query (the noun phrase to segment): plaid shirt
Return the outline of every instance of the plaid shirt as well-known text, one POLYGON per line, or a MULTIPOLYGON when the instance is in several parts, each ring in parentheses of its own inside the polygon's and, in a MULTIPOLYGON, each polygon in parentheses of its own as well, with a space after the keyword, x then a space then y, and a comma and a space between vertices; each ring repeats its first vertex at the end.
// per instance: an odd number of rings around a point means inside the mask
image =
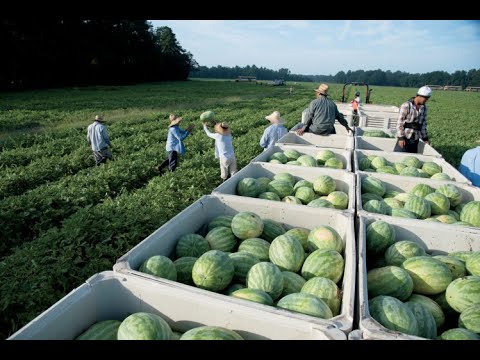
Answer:
POLYGON ((399 115, 397 123, 397 138, 402 139, 408 139, 417 140, 420 138, 424 141, 428 141, 427 126, 427 108, 425 105, 421 105, 419 109, 417 110, 416 106, 413 102, 413 97, 406 102, 402 104, 399 111, 399 115), (405 127, 406 124, 418 124, 420 130, 412 129, 414 128, 405 127))

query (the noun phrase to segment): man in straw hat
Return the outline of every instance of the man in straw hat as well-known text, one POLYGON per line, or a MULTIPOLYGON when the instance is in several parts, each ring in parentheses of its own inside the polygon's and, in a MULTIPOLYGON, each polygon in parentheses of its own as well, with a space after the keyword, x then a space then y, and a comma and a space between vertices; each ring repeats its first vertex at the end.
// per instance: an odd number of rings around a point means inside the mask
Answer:
POLYGON ((265 150, 269 148, 274 146, 276 142, 288 132, 284 125, 284 120, 281 116, 279 111, 274 111, 269 115, 264 118, 272 124, 266 128, 260 140, 260 146, 265 150))
POLYGON ((349 126, 342 113, 340 113, 334 101, 328 98, 328 94, 329 86, 326 84, 320 84, 316 90, 315 88, 316 95, 316 99, 311 102, 308 108, 308 111, 305 118, 305 124, 298 124, 291 130, 296 130, 298 135, 303 135, 304 132, 308 132, 320 135, 325 135, 336 134, 334 124, 337 119, 348 131, 352 132, 352 130, 349 126))
POLYGON ((88 126, 87 131, 87 138, 88 142, 91 146, 93 152, 93 156, 95 160, 97 166, 104 162, 108 159, 113 159, 112 154, 108 151, 108 147, 113 147, 109 139, 106 126, 104 123, 104 119, 102 115, 96 115, 93 123, 88 126))
POLYGON ((170 172, 172 172, 175 170, 178 164, 178 154, 182 155, 185 154, 185 147, 183 141, 192 131, 194 127, 193 123, 189 125, 186 130, 181 129, 178 125, 182 119, 182 117, 178 117, 174 114, 169 114, 169 121, 170 121, 166 145, 166 150, 168 154, 168 158, 161 163, 158 167, 158 169, 161 175, 167 166, 170 172))
POLYGON ((219 122, 214 125, 215 134, 209 131, 207 125, 207 121, 203 120, 203 126, 204 130, 208 137, 215 139, 215 158, 219 158, 221 177, 224 183, 230 176, 234 175, 237 171, 237 165, 232 140, 232 136, 230 126, 227 122, 219 122))

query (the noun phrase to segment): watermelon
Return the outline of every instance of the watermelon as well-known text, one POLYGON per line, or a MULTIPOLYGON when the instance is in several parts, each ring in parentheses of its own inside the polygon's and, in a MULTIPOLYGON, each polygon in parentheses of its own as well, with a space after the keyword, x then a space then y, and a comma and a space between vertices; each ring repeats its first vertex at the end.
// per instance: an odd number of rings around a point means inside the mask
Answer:
POLYGON ((297 161, 293 160, 295 161, 289 161, 285 164, 288 165, 292 165, 301 166, 301 164, 297 161))
POLYGON ((405 203, 410 200, 417 198, 417 196, 409 193, 398 193, 394 198, 402 202, 403 203, 405 203))
POLYGON ((308 249, 312 252, 318 249, 325 250, 334 250, 341 254, 344 248, 343 240, 336 230, 329 226, 324 225, 320 225, 312 229, 309 234, 307 242, 308 244, 308 249))
POLYGON ((309 155, 302 155, 295 161, 298 161, 301 165, 302 166, 311 167, 315 167, 317 166, 317 162, 316 159, 309 155))
POLYGON ((385 199, 390 198, 394 198, 399 194, 401 193, 397 191, 388 191, 384 194, 383 198, 385 199))
POLYGON ((466 271, 465 262, 462 261, 454 257, 450 256, 440 255, 439 255, 432 257, 444 263, 448 267, 452 274, 452 280, 456 279, 457 278, 466 276, 466 271))
POLYGON ((275 193, 271 192, 264 192, 260 194, 259 194, 258 198, 267 200, 276 201, 281 201, 280 197, 275 193))
POLYGON ((409 258, 426 255, 425 249, 417 243, 410 241, 398 241, 391 245, 385 252, 385 260, 388 265, 396 266, 400 266, 409 258))
POLYGON ((405 164, 401 163, 394 163, 393 165, 395 169, 397 172, 397 174, 401 174, 401 171, 407 167, 405 164))
POLYGON ((170 340, 180 340, 180 339, 183 334, 183 333, 172 331, 172 336, 170 340))
POLYGON ((260 177, 255 179, 257 184, 257 192, 260 194, 268 191, 267 190, 267 189, 269 182, 272 180, 266 177, 260 177))
POLYGON ((335 180, 331 177, 327 175, 321 175, 314 180, 313 184, 313 188, 315 192, 321 195, 327 195, 336 190, 336 185, 335 180))
POLYGON ((433 175, 432 174, 431 179, 436 180, 442 180, 451 181, 452 179, 447 174, 443 173, 437 173, 433 175))
POLYGON ((311 253, 306 259, 302 267, 301 272, 302 277, 308 280, 314 277, 326 277, 337 283, 342 277, 344 269, 344 260, 341 254, 334 250, 322 250, 318 249, 311 253))
POLYGON ((302 205, 302 201, 294 196, 287 196, 283 198, 282 201, 283 202, 287 203, 292 204, 302 205))
POLYGON ((320 277, 315 277, 308 280, 303 286, 299 292, 311 294, 315 296, 322 300, 327 304, 331 311, 333 316, 337 316, 340 312, 341 301, 341 297, 342 293, 336 284, 331 280, 326 278, 320 277))
POLYGON ((441 340, 480 340, 480 336, 471 331, 467 329, 461 328, 456 328, 452 329, 449 329, 444 332, 440 335, 441 340))
POLYGON ((450 204, 448 198, 444 195, 436 192, 428 194, 425 198, 425 199, 430 205, 431 209, 431 213, 435 215, 447 214, 449 212, 450 204))
POLYGON ((446 299, 449 305, 456 311, 460 313, 468 308, 473 305, 480 304, 480 276, 467 276, 460 278, 456 279, 449 284, 446 290, 446 299))
POLYGON ((259 193, 259 188, 257 182, 255 178, 242 178, 237 184, 236 188, 237 194, 241 196, 252 197, 257 197, 259 193))
POLYGON ((387 214, 390 215, 391 215, 392 208, 393 209, 401 209, 403 208, 403 204, 398 200, 393 198, 387 198, 383 200, 384 202, 387 206, 387 214))
POLYGON ((242 283, 246 283, 246 277, 248 273, 252 266, 260 262, 258 258, 250 253, 246 252, 235 252, 237 253, 232 253, 228 255, 233 262, 235 271, 234 272, 234 279, 242 283))
POLYGON ((264 224, 262 219, 256 214, 252 212, 238 212, 232 220, 231 230, 236 237, 243 240, 244 239, 259 237, 262 233, 264 228, 264 224))
POLYGON ((260 237, 269 242, 271 242, 277 237, 281 235, 285 234, 286 231, 282 224, 273 220, 269 219, 263 219, 264 224, 264 228, 262 233, 260 237))
POLYGON ((269 251, 269 257, 271 262, 278 266, 281 271, 287 271, 298 272, 303 264, 304 258, 304 251, 303 247, 301 243, 295 239, 284 235, 280 235, 273 240, 270 246, 269 251))
POLYGON ((372 317, 382 325, 388 329, 401 332, 407 334, 417 336, 418 334, 418 325, 414 314, 407 305, 394 297, 381 295, 369 300, 369 310, 372 317))
POLYGON ((280 299, 277 304, 277 307, 288 310, 324 319, 328 319, 333 317, 332 312, 328 306, 324 301, 317 297, 313 295, 306 293, 296 293, 290 294, 280 299))
POLYGON ((408 210, 402 208, 402 209, 391 208, 391 216, 394 217, 408 218, 413 219, 417 219, 416 214, 408 210))
POLYGON ((289 160, 286 155, 282 152, 277 152, 273 154, 272 154, 269 160, 270 160, 270 163, 273 160, 279 161, 280 163, 285 164, 289 160))
POLYGON ((400 170, 399 176, 400 175, 403 176, 416 177, 420 177, 420 174, 417 168, 409 166, 408 166, 400 170))
POLYGON ((123 320, 118 328, 117 337, 118 340, 170 340, 172 336, 172 330, 166 321, 158 315, 152 313, 142 312, 138 312, 130 315, 123 320))
POLYGON ((408 167, 413 167, 418 169, 422 167, 422 163, 419 159, 414 156, 406 156, 403 160, 403 164, 404 164, 408 167))
POLYGON ((445 316, 443 311, 439 304, 429 297, 422 295, 416 294, 412 294, 412 296, 406 301, 410 302, 414 302, 419 303, 426 307, 430 312, 433 316, 435 320, 437 328, 440 328, 444 324, 445 320, 445 316))
POLYGON ((269 161, 269 163, 280 164, 284 164, 280 161, 281 160, 273 159, 269 161))
POLYGON ((359 160, 359 162, 358 167, 360 171, 365 171, 367 169, 371 168, 371 161, 366 157, 364 157, 359 160))
POLYGON ((162 278, 168 279, 173 281, 177 281, 177 274, 175 266, 172 261, 168 257, 160 255, 156 255, 151 257, 144 261, 140 267, 139 271, 144 273, 153 275, 162 278))
POLYGON ((235 291, 230 296, 243 299, 246 300, 256 302, 261 304, 273 306, 274 302, 271 296, 267 293, 257 289, 246 288, 235 291))
POLYGON ((344 167, 343 162, 340 160, 336 158, 330 158, 324 163, 325 167, 330 168, 339 169, 343 169, 344 167))
POLYGON ((281 298, 289 294, 301 292, 301 290, 303 286, 306 282, 306 280, 298 274, 293 272, 287 271, 283 271, 282 274, 284 282, 284 285, 282 293, 280 297, 281 298))
POLYGON ((447 215, 437 215, 436 218, 439 222, 449 224, 453 224, 457 222, 453 216, 447 215))
POLYGON ((177 273, 177 281, 186 284, 190 285, 194 285, 192 277, 192 270, 195 263, 198 258, 196 257, 183 257, 178 259, 173 262, 177 273))
POLYGON ((192 329, 186 332, 181 336, 180 340, 244 340, 239 334, 232 330, 227 329, 222 327, 214 326, 200 326, 192 329))
MULTIPOLYGON (((176 247, 176 254, 177 258, 185 257, 187 256, 198 257, 210 250, 210 244, 205 238, 200 235, 196 234, 185 234, 179 238, 176 247)), ((217 220, 215 218, 212 222, 217 220)), ((211 228, 213 229, 217 224, 211 228)), ((216 223, 219 223, 218 219, 216 223)))
POLYGON ((449 215, 455 218, 458 223, 460 220, 460 216, 456 211, 452 210, 448 210, 447 213, 447 215, 449 215))
POLYGON ((342 209, 347 209, 349 200, 348 196, 345 192, 341 191, 333 191, 328 195, 327 200, 328 201, 337 209, 344 210, 342 209))
POLYGON ((284 180, 273 180, 268 184, 267 189, 267 191, 276 193, 282 200, 284 197, 293 195, 294 192, 292 183, 284 180))
POLYGON ((451 307, 446 300, 446 294, 447 293, 443 292, 442 293, 432 296, 431 298, 435 303, 439 305, 445 316, 446 317, 450 317, 450 318, 459 316, 458 315, 458 313, 454 310, 451 307))
POLYGON ((428 202, 423 199, 419 197, 415 197, 415 198, 408 200, 405 204, 403 209, 408 210, 415 214, 419 219, 425 219, 431 216, 431 208, 429 202, 428 202))
POLYGON ((386 215, 388 211, 388 208, 385 202, 376 200, 369 200, 364 204, 363 209, 364 210, 368 212, 386 215))
POLYGON ((261 261, 269 261, 269 251, 270 243, 264 239, 258 238, 251 238, 247 239, 240 243, 238 250, 238 252, 244 252, 249 253, 256 257, 261 261))
POLYGON ((369 298, 373 298, 380 295, 384 295, 391 296, 403 301, 412 295, 413 287, 413 281, 409 274, 402 268, 395 266, 384 266, 386 267, 376 268, 367 272, 367 285, 369 298))
POLYGON ((319 164, 324 165, 327 160, 336 158, 335 157, 335 153, 333 151, 326 149, 322 149, 324 150, 320 150, 316 155, 316 160, 317 160, 319 164))
POLYGON ((429 177, 433 176, 434 174, 441 173, 442 171, 442 167, 436 163, 434 162, 425 162, 422 167, 422 170, 429 175, 429 177))
POLYGON ((378 173, 383 173, 396 175, 398 174, 396 170, 393 166, 382 166, 376 169, 377 174, 378 173))
POLYGON ((197 287, 212 291, 220 291, 224 289, 229 285, 233 278, 235 273, 235 268, 233 260, 224 252, 217 250, 210 250, 204 254, 196 261, 192 270, 192 275, 193 281, 197 287))
POLYGON ((81 334, 74 339, 76 340, 117 340, 117 335, 118 329, 121 324, 121 321, 115 320, 106 320, 97 322, 91 326, 85 331, 81 334))
POLYGON ((247 287, 243 284, 238 283, 234 283, 230 285, 223 291, 224 294, 228 296, 232 294, 234 292, 240 289, 243 289, 247 287))
POLYGON ((297 181, 293 175, 289 173, 278 173, 273 176, 273 180, 280 180, 289 182, 292 186, 293 187, 297 181))
POLYGON ((379 156, 377 156, 371 160, 371 167, 376 170, 381 167, 385 166, 389 165, 388 164, 387 160, 383 157, 379 156))
POLYGON ((480 201, 473 201, 469 202, 461 209, 460 217, 460 221, 468 223, 476 227, 480 227, 480 201))
POLYGON ((418 256, 414 257, 407 258, 402 264, 402 267, 407 271, 412 278, 414 285, 414 292, 418 294, 429 295, 433 295, 438 294, 446 290, 447 286, 452 282, 452 274, 447 265, 439 260, 429 256, 418 256))
MULTIPOLYGON (((216 217, 208 223, 208 231, 209 231, 216 227, 221 226, 227 227, 231 227, 231 224, 233 217, 232 215, 221 215, 216 217)), ((205 250, 208 251, 209 249, 205 250)), ((200 256, 201 254, 197 255, 200 256)))
POLYGON ((468 329, 475 333, 480 334, 480 304, 475 304, 465 309, 460 315, 458 323, 459 327, 468 329))
POLYGON ((366 233, 366 245, 368 253, 374 255, 379 255, 383 254, 386 250, 388 248, 395 243, 395 231, 392 225, 383 221, 378 220, 373 222, 367 226, 366 233))
MULTIPOLYGON (((451 207, 454 207, 460 204, 462 201, 463 196, 462 193, 458 187, 452 184, 446 184, 437 188, 436 192, 440 193, 446 196, 450 202, 451 207)), ((480 223, 480 219, 478 219, 479 225, 480 223)), ((469 222, 471 222, 467 220, 463 221, 469 222)))
POLYGON ((254 265, 250 270, 247 275, 247 281, 246 279, 247 288, 253 289, 257 289, 265 292, 271 296, 274 301, 282 294, 283 290, 283 277, 281 272, 279 268, 274 264, 270 262, 261 262, 254 265))
POLYGON ((306 229, 302 228, 294 228, 289 230, 284 234, 287 236, 295 239, 301 243, 305 251, 308 249, 308 238, 310 231, 306 229))
POLYGON ((298 187, 295 193, 295 197, 299 199, 300 199, 303 204, 307 204, 314 200, 315 198, 315 193, 313 189, 309 187, 298 187))
POLYGON ((435 189, 425 184, 416 184, 409 192, 409 193, 417 196, 423 198, 425 198, 427 195, 435 192, 435 189))
POLYGON ((334 209, 335 208, 333 204, 327 200, 318 198, 318 199, 313 200, 307 204, 307 206, 320 208, 321 207, 334 209))
POLYGON ((406 302, 405 305, 411 310, 415 317, 417 322, 418 327, 418 331, 417 335, 424 338, 431 339, 435 339, 437 335, 437 329, 435 319, 431 313, 423 304, 415 302, 406 302))
POLYGON ((211 231, 209 231, 205 238, 208 242, 212 250, 218 250, 226 252, 230 252, 234 250, 237 244, 237 241, 233 232, 232 231, 231 227, 226 227, 221 226, 213 228, 211 231))
POLYGON ((288 149, 283 152, 283 153, 287 158, 289 160, 297 160, 302 154, 296 150, 292 149, 288 149))
POLYGON ((302 180, 297 181, 294 186, 294 191, 301 187, 308 187, 312 189, 313 189, 313 183, 309 181, 305 180, 302 179, 302 180))
POLYGON ((421 169, 417 169, 418 172, 421 178, 429 178, 429 175, 421 169))
POLYGON ((466 269, 470 275, 480 276, 480 251, 476 251, 478 252, 473 252, 471 256, 469 256, 465 264, 466 265, 466 269))
POLYGON ((200 116, 200 120, 203 121, 211 120, 215 120, 215 113, 212 111, 204 111, 200 116))
POLYGON ((381 196, 371 193, 364 193, 361 198, 362 202, 362 206, 364 206, 365 203, 371 200, 384 201, 384 200, 381 196))
POLYGON ((447 255, 453 257, 454 257, 466 263, 466 262, 470 256, 471 256, 475 253, 471 251, 454 251, 456 252, 451 252, 447 255))
POLYGON ((379 196, 383 196, 384 195, 386 191, 386 187, 384 183, 380 180, 370 176, 366 176, 368 177, 364 177, 361 181, 361 189, 362 193, 371 193, 375 194, 379 196))

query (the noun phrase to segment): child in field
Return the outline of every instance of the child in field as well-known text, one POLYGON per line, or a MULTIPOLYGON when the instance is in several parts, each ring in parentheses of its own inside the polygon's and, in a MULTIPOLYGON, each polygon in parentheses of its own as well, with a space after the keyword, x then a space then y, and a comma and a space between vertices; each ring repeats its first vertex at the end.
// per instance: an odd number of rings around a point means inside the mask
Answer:
POLYGON ((231 128, 227 122, 223 122, 215 123, 214 128, 214 133, 210 132, 207 126, 208 122, 206 120, 202 120, 204 130, 208 137, 215 139, 215 158, 218 158, 220 162, 221 177, 224 182, 231 176, 237 172, 237 165, 232 140, 231 128))
POLYGON ((260 146, 264 148, 265 150, 269 148, 274 146, 276 142, 288 132, 284 125, 284 119, 282 119, 279 111, 275 111, 264 118, 272 124, 265 129, 260 141, 260 146))
POLYGON ((178 154, 182 155, 185 154, 185 147, 182 141, 192 132, 194 125, 192 124, 189 125, 186 130, 181 129, 178 125, 182 119, 182 117, 178 117, 174 114, 170 114, 169 118, 170 122, 169 127, 166 145, 166 150, 168 154, 168 158, 161 163, 158 168, 161 175, 167 166, 168 166, 169 171, 172 172, 176 169, 178 162, 178 154))

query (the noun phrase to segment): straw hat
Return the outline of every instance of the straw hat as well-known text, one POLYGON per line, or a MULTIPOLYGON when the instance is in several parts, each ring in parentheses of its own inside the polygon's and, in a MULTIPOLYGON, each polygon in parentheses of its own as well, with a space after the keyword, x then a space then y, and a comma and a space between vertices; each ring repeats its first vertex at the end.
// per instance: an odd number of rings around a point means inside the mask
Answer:
POLYGON ((96 115, 94 120, 96 121, 103 122, 104 120, 102 115, 96 115))
POLYGON ((269 120, 271 123, 278 124, 284 124, 284 120, 285 119, 281 118, 280 113, 279 111, 275 111, 271 114, 265 117, 265 119, 269 120))
POLYGON ((319 89, 315 89, 315 92, 325 95, 327 95, 329 88, 330 87, 326 84, 320 84, 318 88, 319 89))
POLYGON ((215 124, 214 128, 216 132, 222 135, 227 135, 231 133, 230 125, 226 122, 224 122, 226 121, 215 124))
POLYGON ((170 114, 169 117, 170 122, 169 127, 177 125, 182 119, 182 117, 177 117, 176 115, 172 114, 170 114))

